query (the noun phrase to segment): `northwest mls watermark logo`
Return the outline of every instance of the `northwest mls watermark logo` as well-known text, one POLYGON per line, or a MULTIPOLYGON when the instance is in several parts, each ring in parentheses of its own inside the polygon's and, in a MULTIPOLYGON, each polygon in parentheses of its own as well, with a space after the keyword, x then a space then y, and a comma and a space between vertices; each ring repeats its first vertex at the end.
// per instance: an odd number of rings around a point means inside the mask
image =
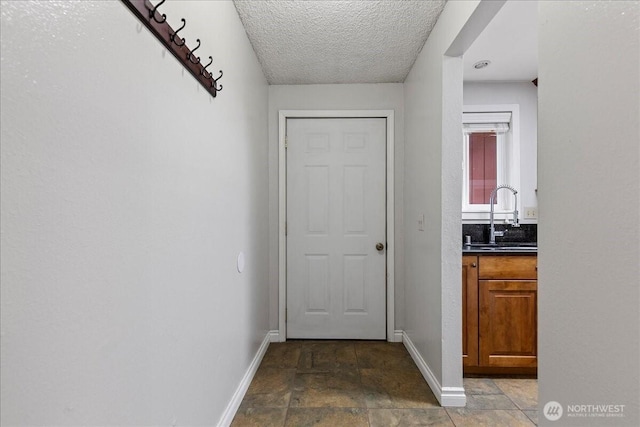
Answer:
POLYGON ((551 421, 557 421, 562 417, 563 413, 563 408, 561 404, 555 401, 550 401, 545 404, 543 409, 543 413, 546 418, 551 421))
POLYGON ((558 421, 563 415, 568 418, 601 418, 624 417, 624 411, 625 405, 619 404, 570 404, 566 405, 566 411, 560 403, 555 401, 549 401, 544 405, 543 412, 545 418, 551 421, 558 421))

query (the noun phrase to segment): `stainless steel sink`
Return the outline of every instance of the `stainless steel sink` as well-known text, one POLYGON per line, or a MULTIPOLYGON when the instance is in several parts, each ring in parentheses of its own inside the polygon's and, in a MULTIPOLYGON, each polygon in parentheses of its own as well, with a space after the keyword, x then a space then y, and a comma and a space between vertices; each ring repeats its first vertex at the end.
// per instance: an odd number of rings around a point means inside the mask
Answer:
POLYGON ((464 245, 463 249, 469 250, 484 251, 537 251, 537 243, 503 242, 502 243, 492 244, 476 244, 464 245))
POLYGON ((476 249, 484 251, 537 251, 537 247, 529 247, 517 246, 513 247, 507 246, 503 246, 501 247, 488 247, 474 248, 476 249))

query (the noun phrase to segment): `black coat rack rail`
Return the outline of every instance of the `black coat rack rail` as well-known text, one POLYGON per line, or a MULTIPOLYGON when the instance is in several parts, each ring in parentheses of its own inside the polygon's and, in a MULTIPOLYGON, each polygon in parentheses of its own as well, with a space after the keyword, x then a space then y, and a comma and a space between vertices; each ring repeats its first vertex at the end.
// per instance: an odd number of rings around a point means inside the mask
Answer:
POLYGON ((203 66, 201 62, 200 57, 195 55, 201 44, 200 39, 196 39, 197 45, 193 50, 190 50, 186 43, 185 39, 180 37, 179 33, 186 25, 186 20, 182 18, 182 26, 176 31, 168 24, 166 15, 161 13, 158 9, 166 0, 162 0, 155 6, 148 0, 121 0, 133 13, 151 32, 183 65, 214 98, 223 87, 217 83, 221 78, 224 73, 220 69, 218 78, 213 78, 213 74, 206 69, 213 63, 213 58, 209 56, 209 63, 203 66))

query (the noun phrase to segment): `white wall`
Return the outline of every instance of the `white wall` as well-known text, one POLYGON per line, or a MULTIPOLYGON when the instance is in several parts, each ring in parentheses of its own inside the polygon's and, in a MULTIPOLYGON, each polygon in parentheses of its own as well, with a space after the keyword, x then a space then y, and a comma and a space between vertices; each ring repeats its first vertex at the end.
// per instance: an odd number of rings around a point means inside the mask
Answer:
MULTIPOLYGON (((442 325, 441 286, 441 228, 442 222, 441 179, 441 166, 442 150, 441 145, 442 123, 441 98, 442 92, 441 59, 439 46, 431 47, 430 37, 405 82, 405 208, 406 229, 405 238, 405 331, 440 382, 442 381, 442 345, 440 341, 442 325), (418 231, 418 220, 425 214, 425 231, 418 231), (430 59, 437 64, 430 66, 430 59)), ((445 8, 433 32, 440 31, 439 25, 449 12, 451 2, 445 8)))
MULTIPOLYGON (((520 186, 518 190, 519 202, 519 208, 522 218, 521 223, 537 223, 537 220, 525 219, 524 215, 525 207, 537 207, 538 203, 536 194, 537 184, 537 87, 530 82, 465 82, 463 92, 464 105, 480 105, 513 104, 519 105, 520 119, 520 186)), ((481 221, 468 221, 476 224, 481 221)))
POLYGON ((270 324, 272 329, 278 329, 278 115, 279 110, 380 110, 387 109, 394 110, 395 120, 395 186, 394 190, 395 204, 395 329, 402 329, 404 321, 403 311, 404 307, 404 279, 403 275, 404 245, 403 238, 404 226, 403 217, 404 119, 403 84, 343 84, 341 85, 273 85, 269 87, 269 192, 270 258, 269 264, 270 312, 270 324))
POLYGON ((539 6, 539 195, 540 216, 539 239, 539 345, 540 409, 550 400, 563 404, 565 413, 560 421, 550 422, 540 413, 540 425, 621 426, 640 426, 640 316, 640 63, 640 2, 541 2, 539 6), (575 404, 624 404, 624 418, 572 418, 567 416, 568 406, 575 404))
POLYGON ((405 332, 432 374, 436 394, 444 405, 463 405, 462 385, 461 294, 460 278, 461 264, 460 232, 461 226, 461 177, 462 145, 460 141, 463 93, 461 55, 498 10, 502 3, 469 1, 465 2, 448 2, 404 84, 405 110, 405 189, 404 200, 405 234, 405 332), (424 231, 418 231, 418 217, 426 214, 426 226, 424 231), (445 56, 449 51, 458 57, 445 56))
POLYGON ((188 23, 183 33, 192 47, 196 37, 202 38, 201 56, 213 55, 216 69, 224 69, 223 90, 214 100, 119 1, 46 2, 2 1, 1 129, 2 224, 1 351, 1 423, 5 425, 216 425, 268 330, 268 236, 267 137, 267 84, 232 2, 168 2, 162 9, 175 29, 185 17, 188 23), (236 257, 241 250, 246 254, 247 266, 243 274, 236 272, 236 257))

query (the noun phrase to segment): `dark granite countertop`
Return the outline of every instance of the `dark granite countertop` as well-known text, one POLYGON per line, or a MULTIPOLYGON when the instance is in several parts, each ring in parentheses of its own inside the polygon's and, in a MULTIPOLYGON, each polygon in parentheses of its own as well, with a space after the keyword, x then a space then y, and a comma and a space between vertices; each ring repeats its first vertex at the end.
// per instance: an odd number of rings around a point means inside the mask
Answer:
POLYGON ((476 254, 493 255, 517 255, 528 254, 537 255, 537 243, 515 243, 511 244, 503 242, 496 245, 482 244, 462 245, 462 254, 471 254, 478 255, 476 254))

